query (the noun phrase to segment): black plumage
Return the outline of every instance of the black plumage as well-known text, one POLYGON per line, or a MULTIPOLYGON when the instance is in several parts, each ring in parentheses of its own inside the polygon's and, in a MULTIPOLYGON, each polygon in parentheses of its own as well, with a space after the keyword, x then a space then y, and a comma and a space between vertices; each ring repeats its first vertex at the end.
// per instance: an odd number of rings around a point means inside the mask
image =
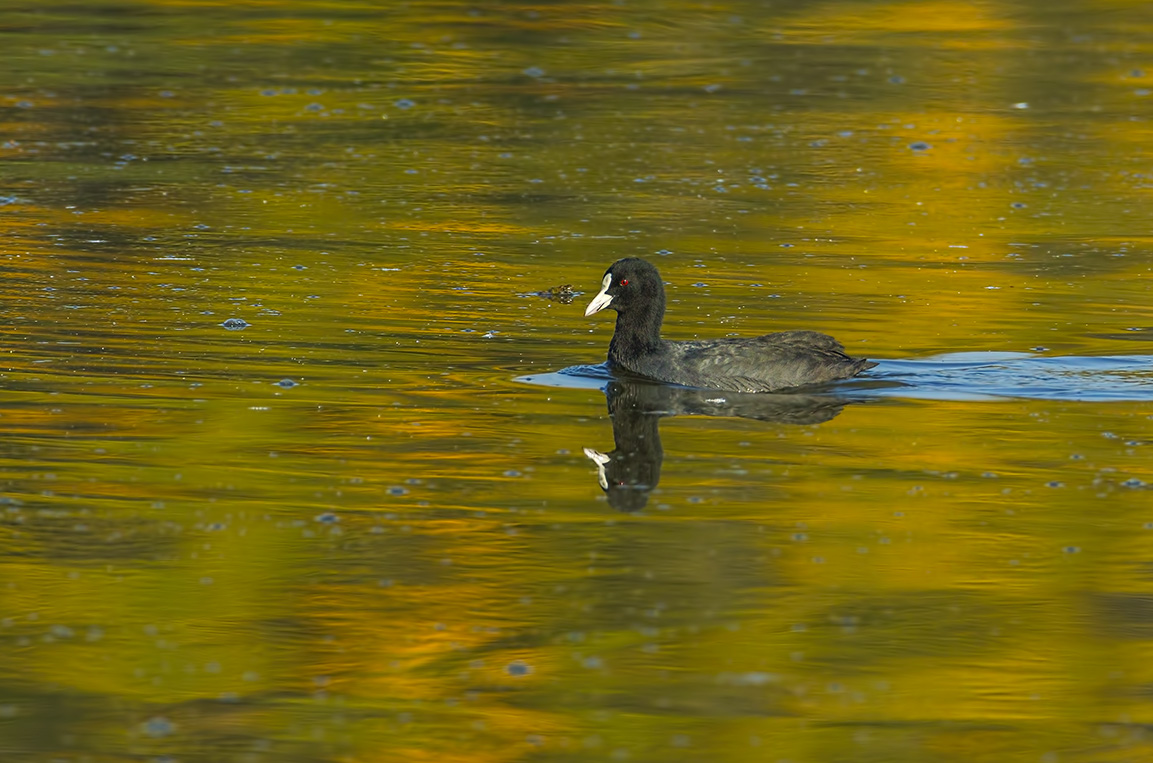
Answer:
POLYGON ((659 273, 653 265, 639 258, 624 258, 612 264, 605 273, 600 291, 585 310, 586 317, 608 307, 617 311, 615 331, 609 346, 608 361, 612 369, 663 382, 693 387, 744 392, 766 392, 819 384, 849 378, 877 364, 866 359, 850 357, 838 341, 829 336, 811 331, 783 331, 750 338, 727 338, 685 341, 662 340, 660 333, 665 311, 665 292, 659 273))

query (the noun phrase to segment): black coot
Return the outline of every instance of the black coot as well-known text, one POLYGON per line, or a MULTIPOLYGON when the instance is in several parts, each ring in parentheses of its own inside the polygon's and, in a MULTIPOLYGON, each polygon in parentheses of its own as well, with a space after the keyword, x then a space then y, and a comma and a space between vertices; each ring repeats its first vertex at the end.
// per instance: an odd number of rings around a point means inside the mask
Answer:
POLYGON ((829 336, 811 331, 784 331, 751 338, 726 338, 690 341, 673 341, 661 339, 660 332, 665 310, 665 293, 659 273, 653 265, 639 258, 624 258, 612 264, 604 275, 601 289, 586 308, 586 317, 608 307, 618 312, 615 331, 609 346, 608 361, 612 368, 663 382, 693 387, 744 392, 765 392, 824 383, 851 377, 877 364, 866 359, 849 357, 839 342, 829 336))

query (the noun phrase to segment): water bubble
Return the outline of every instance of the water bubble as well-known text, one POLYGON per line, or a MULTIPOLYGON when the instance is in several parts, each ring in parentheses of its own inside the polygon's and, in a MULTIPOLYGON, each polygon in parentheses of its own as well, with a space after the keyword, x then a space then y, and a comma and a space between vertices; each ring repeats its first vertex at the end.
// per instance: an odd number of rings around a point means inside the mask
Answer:
POLYGON ((174 732, 175 728, 174 724, 166 718, 160 716, 156 716, 145 721, 141 726, 141 731, 146 735, 150 737, 157 738, 168 736, 174 732))
POLYGON ((509 675, 518 677, 528 675, 533 672, 533 668, 522 660, 516 660, 506 666, 506 671, 509 675))

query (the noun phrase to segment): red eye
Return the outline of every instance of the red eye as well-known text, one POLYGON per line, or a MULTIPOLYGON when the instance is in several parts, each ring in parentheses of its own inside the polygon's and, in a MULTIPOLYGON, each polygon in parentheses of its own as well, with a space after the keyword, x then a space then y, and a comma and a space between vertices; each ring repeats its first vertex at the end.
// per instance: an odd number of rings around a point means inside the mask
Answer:
POLYGON ((628 285, 629 281, 627 279, 623 279, 619 282, 621 286, 625 286, 628 285))

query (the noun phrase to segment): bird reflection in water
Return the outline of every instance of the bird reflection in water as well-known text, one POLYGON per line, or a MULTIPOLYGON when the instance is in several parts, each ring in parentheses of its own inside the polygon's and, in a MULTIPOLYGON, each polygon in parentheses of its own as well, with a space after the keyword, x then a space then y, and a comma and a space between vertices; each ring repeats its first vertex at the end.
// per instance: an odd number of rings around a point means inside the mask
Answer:
POLYGON ((637 512, 646 506, 650 492, 659 484, 663 455, 658 424, 661 417, 681 415, 699 415, 746 418, 785 424, 808 425, 826 422, 840 414, 844 406, 855 401, 850 398, 829 395, 776 393, 772 394, 735 393, 673 386, 639 380, 615 379, 605 387, 609 415, 612 421, 615 449, 607 453, 584 447, 584 454, 597 465, 598 481, 612 506, 621 512, 637 512))

